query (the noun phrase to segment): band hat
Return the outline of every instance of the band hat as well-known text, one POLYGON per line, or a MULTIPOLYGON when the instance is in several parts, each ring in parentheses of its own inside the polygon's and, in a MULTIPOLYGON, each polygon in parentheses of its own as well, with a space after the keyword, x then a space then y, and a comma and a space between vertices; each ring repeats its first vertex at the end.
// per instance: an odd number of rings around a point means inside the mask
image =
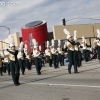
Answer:
POLYGON ((74 40, 77 40, 77 31, 75 29, 74 34, 74 40))
POLYGON ((72 37, 70 33, 67 29, 63 29, 64 32, 67 37, 66 38, 68 39, 72 37))
POLYGON ((10 48, 15 46, 12 42, 10 45, 10 48))
POLYGON ((61 41, 62 40, 58 39, 58 46, 61 46, 61 41))
POLYGON ((47 41, 47 45, 45 46, 49 47, 49 41, 47 41))
POLYGON ((54 39, 51 40, 52 46, 56 45, 55 44, 55 43, 54 39))

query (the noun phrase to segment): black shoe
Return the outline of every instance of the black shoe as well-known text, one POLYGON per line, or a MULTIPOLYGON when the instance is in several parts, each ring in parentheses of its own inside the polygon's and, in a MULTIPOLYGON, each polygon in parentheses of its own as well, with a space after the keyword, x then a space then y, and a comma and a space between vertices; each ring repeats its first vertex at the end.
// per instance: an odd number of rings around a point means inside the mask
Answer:
POLYGON ((10 75, 10 73, 7 74, 10 75))
POLYGON ((19 81, 18 84, 19 85, 20 85, 19 81))
POLYGON ((80 72, 75 72, 73 73, 78 74, 80 72))
POLYGON ((18 84, 15 84, 13 85, 18 86, 18 84))
POLYGON ((37 74, 40 75, 41 75, 41 73, 41 72, 37 74))
POLYGON ((68 71, 69 74, 71 74, 71 71, 68 71))
POLYGON ((2 73, 1 76, 3 75, 2 73))
POLYGON ((24 71, 22 74, 23 75, 25 75, 24 71))

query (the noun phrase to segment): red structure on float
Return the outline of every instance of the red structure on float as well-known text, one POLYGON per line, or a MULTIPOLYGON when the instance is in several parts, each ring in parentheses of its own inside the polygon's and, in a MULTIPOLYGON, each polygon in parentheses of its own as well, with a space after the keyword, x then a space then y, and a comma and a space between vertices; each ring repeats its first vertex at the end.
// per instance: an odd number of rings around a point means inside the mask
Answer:
POLYGON ((38 46, 41 46, 42 47, 42 51, 46 50, 45 49, 45 43, 48 39, 48 34, 46 21, 33 21, 35 22, 31 22, 27 24, 21 28, 22 34, 22 40, 23 42, 26 41, 26 43, 28 46, 28 50, 32 51, 32 38, 36 39, 37 43, 38 41, 38 46))

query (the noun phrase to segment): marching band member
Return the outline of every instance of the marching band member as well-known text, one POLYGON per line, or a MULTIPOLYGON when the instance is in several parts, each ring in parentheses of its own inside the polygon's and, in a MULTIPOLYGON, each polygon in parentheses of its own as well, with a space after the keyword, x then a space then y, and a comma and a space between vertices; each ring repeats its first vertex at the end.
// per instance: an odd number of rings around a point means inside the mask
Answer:
POLYGON ((27 44, 25 44, 25 46, 24 50, 25 56, 26 68, 29 70, 31 70, 31 54, 28 50, 27 44))
POLYGON ((44 53, 42 52, 42 48, 40 44, 39 48, 40 54, 41 59, 40 57, 41 61, 41 65, 42 67, 45 66, 44 59, 44 53))
POLYGON ((41 66, 42 68, 41 63, 41 59, 40 54, 42 53, 39 52, 37 43, 35 39, 32 40, 32 41, 34 45, 34 49, 33 53, 35 66, 36 66, 36 70, 38 75, 41 75, 41 66))
POLYGON ((90 46, 88 45, 87 45, 86 40, 83 35, 82 37, 82 44, 81 44, 83 51, 84 59, 86 62, 89 61, 89 56, 88 58, 89 53, 88 55, 89 51, 88 53, 87 48, 90 46))
MULTIPOLYGON (((74 42, 72 37, 69 32, 69 30, 68 32, 65 28, 64 31, 64 32, 67 36, 67 40, 68 54, 68 58, 69 62, 68 67, 68 73, 71 74, 71 70, 73 64, 74 66, 74 50, 75 42, 74 42)), ((74 71, 76 71, 75 65, 74 67, 74 71)))
POLYGON ((59 61, 61 66, 64 66, 64 52, 62 47, 61 49, 61 42, 62 41, 58 40, 58 49, 57 47, 58 55, 58 61, 59 61))
POLYGON ((8 48, 7 51, 9 52, 10 66, 12 76, 13 80, 13 81, 15 85, 16 86, 20 85, 19 81, 20 71, 19 73, 20 69, 18 63, 17 57, 18 51, 19 50, 15 50, 15 48, 13 36, 9 35, 8 40, 9 38, 10 46, 10 51, 8 48))
POLYGON ((45 51, 46 56, 50 67, 52 67, 52 55, 51 50, 49 45, 49 41, 47 41, 47 49, 45 51))
POLYGON ((7 68, 8 74, 9 76, 11 71, 10 68, 10 60, 8 56, 5 56, 4 61, 5 64, 7 68))
POLYGON ((74 73, 78 73, 78 68, 77 70, 78 64, 78 58, 79 54, 78 56, 79 51, 78 53, 79 49, 79 45, 81 44, 77 41, 77 31, 75 29, 74 34, 74 40, 76 44, 75 43, 74 50, 74 70, 75 68, 74 73))
POLYGON ((1 53, 0 55, 0 74, 2 77, 3 73, 2 74, 3 71, 3 62, 2 61, 4 57, 1 53))
POLYGON ((55 44, 54 40, 52 39, 51 43, 52 41, 52 46, 51 50, 53 58, 53 62, 54 66, 55 69, 60 68, 58 66, 58 62, 57 51, 54 46, 55 44))
POLYGON ((23 46, 24 45, 22 41, 20 44, 19 51, 17 56, 19 65, 22 72, 22 75, 24 75, 25 71, 24 61, 24 57, 23 46))
POLYGON ((97 49, 98 53, 97 51, 98 55, 99 62, 100 64, 100 30, 98 28, 97 31, 97 39, 94 40, 95 45, 97 45, 97 49))

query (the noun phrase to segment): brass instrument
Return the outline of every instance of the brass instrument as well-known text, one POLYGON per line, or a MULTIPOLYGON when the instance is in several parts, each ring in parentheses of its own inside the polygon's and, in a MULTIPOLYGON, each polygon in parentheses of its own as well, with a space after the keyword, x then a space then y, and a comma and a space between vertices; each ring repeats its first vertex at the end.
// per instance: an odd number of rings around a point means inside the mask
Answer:
POLYGON ((28 50, 27 53, 27 57, 29 58, 29 62, 31 62, 31 54, 28 50))
POLYGON ((98 44, 100 44, 100 41, 98 41, 98 44))
POLYGON ((8 57, 4 58, 9 62, 7 63, 10 63, 10 59, 8 57))
POLYGON ((8 55, 9 59, 11 59, 15 60, 15 56, 11 54, 8 55))

